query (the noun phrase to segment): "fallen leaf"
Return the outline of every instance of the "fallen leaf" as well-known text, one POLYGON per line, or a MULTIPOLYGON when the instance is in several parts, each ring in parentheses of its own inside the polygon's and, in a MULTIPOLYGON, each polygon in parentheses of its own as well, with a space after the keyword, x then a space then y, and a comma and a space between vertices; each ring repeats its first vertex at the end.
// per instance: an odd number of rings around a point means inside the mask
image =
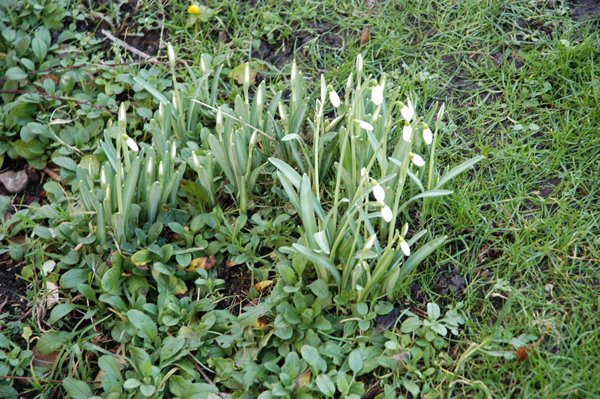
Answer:
POLYGON ((297 392, 299 388, 306 388, 307 384, 310 382, 311 378, 311 368, 308 368, 307 370, 298 376, 296 380, 296 384, 294 390, 294 397, 298 396, 297 395, 297 392))
POLYGON ((58 286, 52 282, 48 281, 46 281, 46 285, 47 293, 46 303, 47 307, 51 307, 53 304, 58 303, 58 302, 60 298, 59 293, 58 286))
POLYGON ((216 265, 216 259, 214 255, 209 256, 211 257, 203 257, 192 260, 189 267, 185 268, 186 271, 193 271, 197 269, 198 268, 202 268, 206 270, 210 269, 216 265))
POLYGON ((262 329, 266 327, 269 323, 269 322, 266 316, 261 316, 254 322, 253 327, 253 328, 262 329))
POLYGON ((254 286, 257 291, 261 292, 272 284, 273 284, 273 281, 271 280, 263 280, 265 281, 257 282, 254 286))
MULTIPOLYGON (((233 78, 236 82, 240 86, 244 84, 246 63, 244 63, 239 65, 233 69, 231 71, 228 75, 229 78, 233 78)), ((261 64, 254 62, 250 62, 250 84, 254 84, 256 77, 257 73, 265 69, 261 64)))
POLYGON ((479 253, 478 256, 479 261, 482 262, 487 258, 491 258, 495 257, 498 253, 498 250, 494 249, 490 249, 490 246, 486 244, 482 248, 479 253))
POLYGON ((52 369, 57 358, 61 351, 55 351, 45 355, 41 354, 35 346, 32 351, 33 353, 32 357, 33 359, 33 367, 44 367, 52 369))
POLYGON ((361 34, 360 41, 360 45, 362 46, 369 42, 370 39, 369 26, 364 26, 361 34))
POLYGON ((225 263, 227 268, 230 268, 237 265, 237 263, 227 260, 225 263))
POLYGON ((517 350, 517 359, 521 361, 525 360, 531 355, 537 354, 535 349, 534 346, 537 343, 532 343, 532 344, 524 346, 519 347, 517 350))
POLYGON ((408 353, 404 352, 400 352, 390 357, 390 358, 395 360, 399 360, 403 362, 409 359, 409 357, 408 353))

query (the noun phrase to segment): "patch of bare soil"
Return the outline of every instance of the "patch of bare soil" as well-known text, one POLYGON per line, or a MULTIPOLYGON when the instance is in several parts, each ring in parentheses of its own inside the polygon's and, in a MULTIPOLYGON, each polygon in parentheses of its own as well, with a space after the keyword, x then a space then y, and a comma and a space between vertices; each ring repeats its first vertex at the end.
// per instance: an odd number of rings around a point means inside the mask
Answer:
POLYGON ((575 0, 570 2, 569 6, 569 10, 571 18, 575 21, 583 21, 590 20, 594 18, 600 14, 600 0, 575 0))

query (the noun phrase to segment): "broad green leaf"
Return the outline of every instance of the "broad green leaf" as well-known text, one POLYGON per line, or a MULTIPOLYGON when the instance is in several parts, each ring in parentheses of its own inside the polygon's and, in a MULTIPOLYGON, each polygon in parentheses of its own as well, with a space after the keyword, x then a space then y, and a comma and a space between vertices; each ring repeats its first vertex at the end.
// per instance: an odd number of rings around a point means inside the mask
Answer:
POLYGON ((182 350, 185 345, 185 339, 183 338, 166 337, 163 341, 161 350, 160 355, 160 361, 161 363, 170 358, 178 354, 182 350))
POLYGON ((324 374, 317 376, 316 381, 317 386, 322 393, 328 397, 333 397, 335 393, 335 387, 332 381, 329 376, 328 376, 324 374))
POLYGON ((41 63, 44 59, 47 53, 48 47, 44 41, 37 37, 33 39, 32 44, 32 49, 39 62, 41 63))
POLYGON ((329 290, 326 282, 320 279, 318 279, 309 285, 309 287, 313 293, 317 296, 321 298, 327 298, 329 295, 329 290))
POLYGON ((48 321, 49 324, 53 324, 57 321, 61 319, 69 313, 74 309, 76 308, 76 305, 68 303, 64 303, 66 304, 60 304, 56 306, 53 308, 49 318, 48 321))
POLYGON ((415 331, 422 326, 423 323, 418 318, 414 317, 410 317, 403 322, 401 328, 401 332, 405 334, 409 334, 415 331))
POLYGON ((8 79, 13 80, 19 80, 26 79, 27 75, 21 68, 17 67, 12 67, 6 71, 5 77, 8 79))
POLYGON ((156 325, 149 316, 142 312, 134 309, 127 311, 127 317, 129 321, 133 325, 145 335, 153 341, 157 335, 157 327, 156 325))
POLYGON ((68 376, 67 378, 63 379, 62 387, 65 389, 72 399, 86 399, 92 396, 92 392, 89 385, 83 381, 77 380, 68 376))
POLYGON ((119 283, 122 273, 121 267, 115 266, 106 272, 102 278, 102 286, 104 290, 108 293, 112 295, 118 295, 122 293, 119 287, 119 283))
POLYGON ((260 317, 266 314, 275 304, 269 303, 259 303, 258 305, 248 308, 246 308, 245 312, 239 315, 238 319, 241 325, 245 327, 248 327, 254 324, 255 321, 260 317))
POLYGON ((318 372, 319 368, 318 366, 321 358, 316 348, 310 345, 304 345, 301 349, 301 353, 303 358, 314 370, 314 372, 318 372))
POLYGON ((363 365, 362 356, 359 351, 354 350, 356 351, 351 352, 348 358, 348 360, 350 368, 354 373, 355 374, 359 373, 362 368, 363 365))

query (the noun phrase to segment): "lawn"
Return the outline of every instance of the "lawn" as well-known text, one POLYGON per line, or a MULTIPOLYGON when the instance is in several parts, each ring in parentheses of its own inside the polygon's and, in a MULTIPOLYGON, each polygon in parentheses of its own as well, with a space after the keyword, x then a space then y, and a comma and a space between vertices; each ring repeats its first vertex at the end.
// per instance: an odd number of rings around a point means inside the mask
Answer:
POLYGON ((188 3, 153 0, 5 0, 0 9, 0 397, 15 398, 362 398, 600 398, 600 33, 600 4, 594 0, 452 0, 207 1, 188 3))

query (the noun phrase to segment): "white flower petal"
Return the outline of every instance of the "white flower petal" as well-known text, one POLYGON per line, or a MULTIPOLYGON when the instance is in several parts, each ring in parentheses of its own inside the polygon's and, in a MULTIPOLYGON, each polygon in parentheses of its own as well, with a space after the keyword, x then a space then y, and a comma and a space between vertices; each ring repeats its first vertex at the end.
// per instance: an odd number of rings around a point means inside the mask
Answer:
POLYGON ((381 213, 384 220, 384 221, 388 223, 392 221, 393 215, 393 213, 390 207, 386 205, 382 208, 381 213))
POLYGON ((333 90, 329 91, 329 97, 330 101, 335 108, 339 107, 340 103, 340 99, 337 93, 333 90))
POLYGON ((383 92, 382 87, 378 85, 372 88, 372 100, 375 105, 378 105, 382 104, 383 100, 383 92))
POLYGON ((376 238, 376 235, 374 234, 372 235, 371 235, 365 244, 364 249, 363 249, 365 253, 369 251, 373 246, 376 238))
POLYGON ((359 122, 360 127, 366 130, 371 131, 374 129, 372 125, 367 122, 360 120, 355 120, 358 124, 359 122))
POLYGON ((412 133, 412 127, 409 125, 405 125, 403 129, 403 137, 404 141, 409 142, 411 141, 412 133))
POLYGON ((385 200, 385 191, 381 185, 377 184, 373 189, 373 194, 376 200, 382 202, 385 200))
POLYGON ((411 122, 414 116, 414 111, 409 99, 408 106, 401 107, 401 114, 404 119, 408 122, 411 122))
POLYGON ((425 165, 425 163, 421 156, 417 154, 411 154, 411 160, 415 166, 420 167, 421 167, 425 165))
POLYGON ((402 251, 406 256, 410 256, 410 248, 407 242, 403 240, 400 243, 400 247, 402 251))
POLYGON ((429 145, 432 143, 432 138, 433 140, 431 129, 428 127, 423 130, 423 138, 426 144, 429 145))
POLYGON ((139 149, 139 148, 134 140, 130 137, 128 137, 126 141, 127 144, 129 148, 133 151, 137 152, 139 149))

